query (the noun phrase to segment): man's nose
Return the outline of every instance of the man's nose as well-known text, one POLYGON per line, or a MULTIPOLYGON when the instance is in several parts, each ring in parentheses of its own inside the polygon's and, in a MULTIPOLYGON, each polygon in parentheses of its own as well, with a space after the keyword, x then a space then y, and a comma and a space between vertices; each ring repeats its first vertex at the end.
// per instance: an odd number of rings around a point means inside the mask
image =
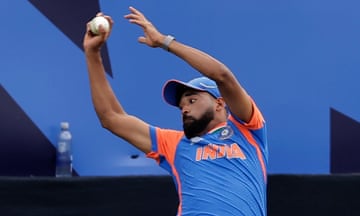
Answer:
POLYGON ((186 114, 188 114, 190 111, 188 106, 184 106, 184 108, 183 106, 181 111, 183 115, 186 114))

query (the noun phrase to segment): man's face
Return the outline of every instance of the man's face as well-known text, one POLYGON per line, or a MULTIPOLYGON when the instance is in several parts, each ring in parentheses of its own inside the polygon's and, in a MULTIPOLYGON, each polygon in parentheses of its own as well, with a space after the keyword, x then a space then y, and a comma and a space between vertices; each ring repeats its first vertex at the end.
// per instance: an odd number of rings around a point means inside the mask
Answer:
POLYGON ((183 123, 183 128, 185 135, 188 139, 200 135, 206 129, 208 125, 214 118, 214 98, 209 94, 205 92, 190 90, 188 90, 183 93, 179 103, 179 107, 182 113, 183 123))

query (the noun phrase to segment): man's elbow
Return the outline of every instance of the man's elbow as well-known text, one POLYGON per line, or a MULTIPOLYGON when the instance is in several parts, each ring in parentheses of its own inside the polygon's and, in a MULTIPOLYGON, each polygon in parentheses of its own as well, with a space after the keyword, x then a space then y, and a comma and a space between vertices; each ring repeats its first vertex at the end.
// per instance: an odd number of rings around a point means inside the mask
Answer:
POLYGON ((232 72, 226 65, 222 64, 220 64, 218 69, 214 75, 214 80, 218 81, 216 82, 219 83, 224 83, 228 81, 230 79, 234 77, 234 76, 232 72))
POLYGON ((112 112, 97 112, 97 115, 100 123, 103 128, 111 131, 112 129, 112 127, 113 123, 112 125, 113 119, 114 119, 116 114, 112 112))

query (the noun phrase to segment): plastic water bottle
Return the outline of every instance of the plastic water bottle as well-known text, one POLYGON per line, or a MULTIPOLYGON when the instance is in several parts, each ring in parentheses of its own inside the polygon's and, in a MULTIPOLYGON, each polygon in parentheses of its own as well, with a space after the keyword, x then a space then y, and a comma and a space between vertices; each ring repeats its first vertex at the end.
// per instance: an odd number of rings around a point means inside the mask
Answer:
POLYGON ((67 122, 61 122, 60 126, 61 130, 58 137, 56 156, 56 177, 71 177, 72 175, 72 154, 71 147, 72 139, 72 135, 69 129, 69 123, 67 122))

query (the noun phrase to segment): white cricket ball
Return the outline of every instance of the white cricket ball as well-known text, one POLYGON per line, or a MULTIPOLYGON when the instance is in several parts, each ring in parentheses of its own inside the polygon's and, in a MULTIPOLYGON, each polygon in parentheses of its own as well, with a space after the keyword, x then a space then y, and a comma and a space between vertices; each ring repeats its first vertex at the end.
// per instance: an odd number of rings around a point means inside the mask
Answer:
POLYGON ((98 35, 99 33, 99 27, 101 24, 102 28, 106 31, 109 31, 110 25, 108 21, 105 17, 101 16, 97 16, 92 19, 90 23, 90 29, 93 34, 98 35))

